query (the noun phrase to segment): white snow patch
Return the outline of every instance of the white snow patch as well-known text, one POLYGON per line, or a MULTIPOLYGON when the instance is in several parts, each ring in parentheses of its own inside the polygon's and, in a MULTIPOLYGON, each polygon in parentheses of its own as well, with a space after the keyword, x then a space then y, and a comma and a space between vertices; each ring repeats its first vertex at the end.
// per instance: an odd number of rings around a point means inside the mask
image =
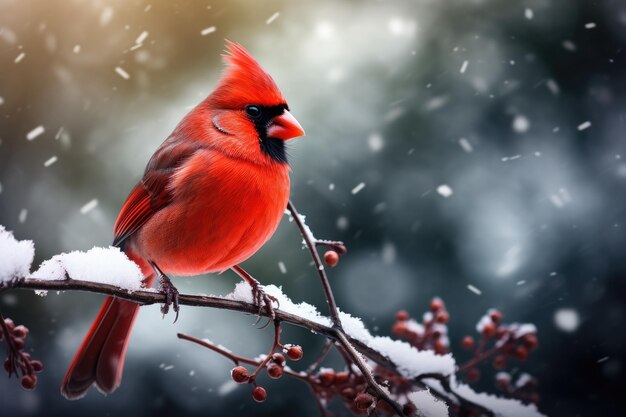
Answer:
POLYGON ((381 151, 384 146, 384 141, 382 136, 378 133, 372 133, 368 138, 368 145, 371 151, 375 153, 381 151))
POLYGON ((555 312, 554 317, 554 323, 558 329, 564 332, 571 333, 576 331, 579 326, 580 322, 580 318, 578 313, 576 310, 569 308, 561 308, 555 312))
POLYGON ((338 229, 344 231, 342 230, 347 230, 349 226, 349 219, 345 216, 339 216, 336 223, 338 229))
POLYGON ((18 54, 14 60, 14 64, 15 62, 16 64, 22 61, 25 56, 25 52, 21 52, 19 55, 18 54))
POLYGON ((476 287, 470 284, 468 284, 467 287, 468 289, 477 295, 481 295, 482 293, 482 291, 476 287))
POLYGON ((266 21, 265 23, 268 25, 275 21, 280 15, 280 12, 276 12, 270 16, 266 21))
POLYGON ((546 84, 551 93, 555 95, 558 95, 560 91, 560 89, 558 85, 555 80, 551 79, 550 79, 546 81, 546 84))
POLYGON ((136 44, 141 44, 146 40, 149 35, 149 33, 148 31, 144 31, 136 38, 135 43, 136 44))
POLYGON ((532 20, 534 16, 534 13, 532 9, 528 8, 526 8, 524 12, 525 18, 529 20, 532 20))
POLYGON ((230 379, 229 379, 221 385, 218 389, 218 395, 221 396, 225 396, 233 391, 237 388, 237 384, 234 380, 230 379))
POLYGON ((354 195, 355 195, 365 188, 365 184, 364 182, 360 182, 359 184, 354 187, 351 191, 351 194, 354 195))
POLYGON ((437 187, 437 193, 444 197, 445 198, 450 197, 453 193, 453 191, 451 187, 446 184, 443 184, 437 187))
POLYGON ((495 417, 544 417, 546 416, 539 412, 534 404, 525 405, 518 400, 501 398, 494 395, 483 393, 477 393, 471 388, 464 384, 458 384, 454 390, 458 394, 471 401, 481 405, 494 413, 495 417))
POLYGON ((486 314, 481 317, 481 319, 477 322, 476 327, 477 332, 482 334, 484 329, 486 325, 487 325, 494 322, 493 321, 490 317, 489 314, 486 314))
POLYGON ((80 212, 82 214, 86 214, 91 211, 97 207, 99 203, 97 199, 93 199, 81 207, 80 212))
POLYGON ((27 133, 26 138, 27 140, 31 141, 33 140, 45 132, 45 128, 41 125, 33 129, 29 132, 27 133))
POLYGON ((564 40, 562 43, 563 48, 568 51, 573 52, 575 52, 577 49, 576 44, 570 40, 564 40))
POLYGON ((465 152, 469 153, 473 152, 473 147, 469 140, 463 137, 464 138, 460 138, 458 142, 461 147, 465 152))
POLYGON ((518 133, 523 133, 529 130, 530 124, 529 119, 522 115, 517 115, 513 120, 512 126, 514 131, 518 133))
POLYGON ((587 23, 583 26, 587 29, 592 29, 597 27, 596 23, 592 22, 588 22, 590 23, 587 23))
POLYGON ((417 28, 417 24, 414 20, 406 19, 399 17, 392 17, 388 22, 388 29, 390 33, 394 36, 410 37, 413 36, 417 28))
POLYGON ((19 241, 15 239, 12 232, 6 230, 4 226, 0 225, 0 282, 14 278, 21 278, 26 276, 30 273, 30 268, 34 258, 34 246, 32 241, 28 240, 23 240, 19 241))
POLYGON ((427 389, 425 390, 409 393, 407 398, 417 407, 418 413, 421 417, 446 417, 449 415, 446 403, 438 399, 427 389))
POLYGON ((104 7, 100 15, 99 20, 101 26, 106 26, 111 20, 113 16, 113 8, 109 6, 105 7, 104 7))
POLYGON ((116 67, 115 68, 115 72, 122 78, 126 80, 130 79, 130 77, 129 73, 122 68, 118 66, 116 67))
POLYGON ((215 26, 211 26, 206 28, 200 31, 201 35, 201 36, 205 36, 215 32, 216 31, 216 27, 215 26))
POLYGON ((61 280, 66 279, 66 274, 70 279, 107 284, 130 290, 138 290, 142 288, 143 275, 138 265, 131 261, 119 248, 111 246, 107 248, 95 247, 86 252, 76 251, 56 255, 42 263, 37 271, 32 274, 32 278, 47 280, 61 280))
POLYGON ((25 223, 26 219, 27 219, 28 211, 26 208, 23 208, 19 213, 18 217, 18 221, 21 223, 25 223))
POLYGON ((286 274, 287 273, 287 269, 284 262, 280 261, 279 260, 278 265, 279 269, 282 274, 286 274))
POLYGON ((459 71, 462 74, 464 74, 468 66, 468 62, 469 61, 465 60, 462 65, 459 71))
POLYGON ((44 167, 49 167, 55 163, 56 163, 58 159, 57 156, 53 156, 49 158, 49 159, 44 162, 44 167))
POLYGON ((582 131, 588 129, 593 124, 589 121, 585 121, 577 126, 577 130, 580 131, 582 131))
POLYGON ((516 328, 514 328, 514 335, 516 338, 520 338, 528 334, 535 334, 537 333, 537 329, 535 325, 530 323, 519 324, 515 323, 516 328))

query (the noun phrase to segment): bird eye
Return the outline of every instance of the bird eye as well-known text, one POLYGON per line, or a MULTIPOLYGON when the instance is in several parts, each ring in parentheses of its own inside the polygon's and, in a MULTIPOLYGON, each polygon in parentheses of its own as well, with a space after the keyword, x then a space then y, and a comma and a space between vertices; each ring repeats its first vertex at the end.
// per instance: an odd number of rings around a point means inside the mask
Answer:
POLYGON ((261 109, 259 106, 251 105, 246 107, 246 111, 247 115, 253 118, 256 118, 260 116, 261 114, 261 109))

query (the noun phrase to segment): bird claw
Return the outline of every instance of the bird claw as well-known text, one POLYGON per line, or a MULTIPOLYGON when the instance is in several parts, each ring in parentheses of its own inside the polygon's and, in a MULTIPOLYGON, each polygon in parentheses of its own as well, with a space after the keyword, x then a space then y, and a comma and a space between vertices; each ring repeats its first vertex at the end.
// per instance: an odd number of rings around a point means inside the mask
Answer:
POLYGON ((160 275, 160 286, 159 291, 165 295, 165 302, 161 307, 161 311, 164 318, 167 313, 168 315, 171 306, 176 315, 174 323, 178 320, 180 307, 179 306, 179 292, 175 286, 171 282, 169 278, 165 275, 160 275))
MULTIPOLYGON (((278 309, 280 304, 277 298, 268 294, 263 291, 262 286, 257 282, 253 282, 255 283, 251 283, 252 291, 252 295, 254 303, 258 306, 257 319, 255 323, 256 324, 260 321, 262 317, 261 313, 262 313, 264 308, 267 310, 270 321, 268 321, 268 324, 276 318, 275 311, 273 303, 276 303, 278 309)), ((267 327, 267 324, 262 327, 263 328, 267 327)))

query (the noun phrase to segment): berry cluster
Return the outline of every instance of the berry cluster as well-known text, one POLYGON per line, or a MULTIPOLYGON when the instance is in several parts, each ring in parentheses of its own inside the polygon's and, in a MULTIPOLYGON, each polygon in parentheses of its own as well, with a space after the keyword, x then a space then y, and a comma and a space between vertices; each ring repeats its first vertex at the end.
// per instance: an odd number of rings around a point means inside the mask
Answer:
POLYGON ((396 312, 396 321, 392 328, 392 334, 403 338, 409 343, 420 350, 431 349, 436 353, 441 355, 449 352, 449 344, 447 324, 450 317, 441 298, 434 298, 430 304, 430 311, 424 313, 421 324, 409 317, 409 313, 403 310, 396 312))
POLYGON ((501 390, 511 397, 516 398, 537 404, 540 399, 540 395, 534 391, 537 389, 538 383, 537 379, 526 373, 520 374, 513 382, 513 376, 507 372, 498 372, 496 375, 496 387, 501 390))
POLYGON ((33 390, 37 382, 37 377, 35 374, 43 371, 43 365, 41 361, 33 360, 30 354, 22 351, 25 345, 25 340, 29 333, 29 329, 22 325, 17 325, 9 318, 4 319, 0 316, 0 342, 5 341, 7 348, 7 357, 4 362, 4 368, 10 377, 14 374, 19 377, 21 373, 21 386, 27 390, 33 390))
MULTIPOLYGON (((505 370, 512 360, 525 361, 531 351, 537 348, 538 342, 535 326, 530 324, 520 324, 516 323, 508 324, 502 323, 503 314, 499 311, 491 308, 481 319, 476 326, 480 335, 479 342, 475 341, 473 337, 468 335, 462 339, 461 344, 463 348, 472 352, 474 356, 463 365, 459 367, 459 371, 464 373, 468 382, 475 382, 479 380, 481 375, 478 366, 482 363, 490 359, 493 368, 499 371, 505 370)), ((538 402, 538 395, 533 392, 538 382, 527 374, 522 374, 513 385, 511 381, 511 374, 504 372, 499 372, 496 376, 496 386, 511 396, 533 402, 538 402)))
POLYGON ((266 369, 268 376, 273 379, 277 379, 283 376, 285 372, 286 359, 285 354, 291 361, 297 361, 301 359, 303 355, 303 351, 301 347, 297 345, 282 345, 276 340, 273 348, 277 346, 282 347, 284 354, 277 352, 273 353, 265 358, 262 362, 258 363, 254 361, 243 358, 235 358, 235 360, 240 360, 257 366, 256 370, 251 375, 246 367, 239 365, 231 370, 231 377, 236 383, 241 384, 248 383, 254 386, 252 394, 253 399, 258 402, 264 402, 267 398, 267 391, 262 387, 257 385, 256 378, 259 373, 262 369, 266 369))
POLYGON ((388 411, 389 407, 384 401, 377 401, 374 396, 367 392, 368 387, 367 382, 361 373, 345 371, 338 371, 328 368, 322 368, 315 374, 310 376, 309 381, 312 389, 316 396, 326 402, 335 397, 340 398, 351 412, 356 415, 367 415, 371 408, 380 411, 388 411))

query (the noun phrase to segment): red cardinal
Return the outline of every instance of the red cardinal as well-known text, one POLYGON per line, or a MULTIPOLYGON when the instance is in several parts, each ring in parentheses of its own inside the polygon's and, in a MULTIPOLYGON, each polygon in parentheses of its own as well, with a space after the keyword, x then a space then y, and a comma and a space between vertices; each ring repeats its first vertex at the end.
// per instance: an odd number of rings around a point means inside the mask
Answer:
MULTIPOLYGON (((121 210, 114 227, 114 243, 142 268, 146 287, 159 277, 161 290, 167 295, 167 302, 162 309, 165 314, 172 303, 178 313, 177 297, 178 293, 165 274, 192 275, 223 271, 231 267, 242 274, 237 265, 251 256, 272 236, 278 226, 288 202, 290 183, 284 141, 304 135, 302 127, 290 113, 288 105, 274 81, 241 45, 228 42, 226 59, 228 67, 217 88, 185 117, 150 159, 142 179, 131 192, 121 210)), ((63 381, 61 392, 67 399, 78 399, 85 395, 92 384, 104 393, 112 393, 121 382, 124 359, 132 327, 139 309, 139 304, 108 297, 75 356, 63 381)))

